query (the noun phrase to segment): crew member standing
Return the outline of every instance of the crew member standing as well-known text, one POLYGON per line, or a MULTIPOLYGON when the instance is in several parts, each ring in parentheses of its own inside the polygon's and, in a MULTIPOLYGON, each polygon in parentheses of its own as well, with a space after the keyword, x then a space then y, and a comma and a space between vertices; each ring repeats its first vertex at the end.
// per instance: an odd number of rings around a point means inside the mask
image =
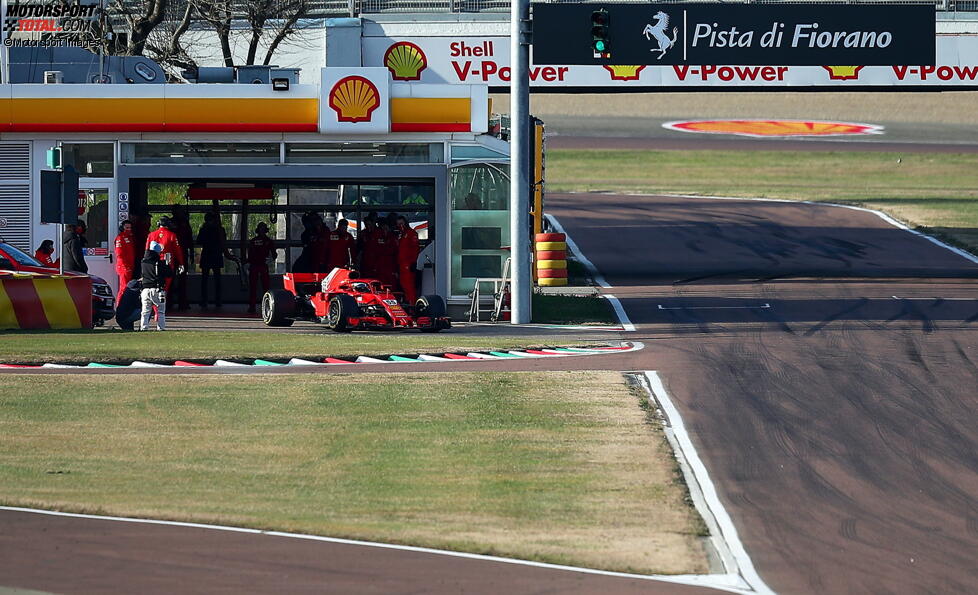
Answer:
POLYGON ((209 277, 213 274, 215 294, 215 307, 222 308, 222 290, 221 273, 224 267, 224 257, 236 262, 239 260, 227 249, 227 233, 221 222, 220 215, 215 212, 207 212, 204 217, 204 223, 199 230, 196 240, 201 249, 199 260, 199 264, 201 272, 201 290, 200 307, 205 310, 208 306, 208 287, 209 277))
POLYGON ((356 239, 359 256, 359 265, 358 269, 364 277, 371 278, 377 278, 375 259, 375 254, 370 249, 370 244, 372 239, 377 233, 376 217, 375 213, 370 213, 363 219, 363 229, 359 230, 356 239))
POLYGON ((345 267, 355 261, 356 253, 356 241, 348 231, 348 220, 342 219, 337 222, 337 228, 329 234, 327 272, 331 272, 334 268, 345 267))
POLYGON ((410 226, 405 216, 399 216, 397 222, 399 235, 397 245, 397 256, 399 283, 404 294, 406 304, 413 306, 417 298, 417 291, 415 285, 415 278, 416 264, 420 249, 419 239, 417 234, 410 226))
POLYGON ((85 241, 78 229, 84 229, 84 224, 80 219, 76 225, 66 225, 62 240, 63 244, 62 253, 64 271, 73 271, 83 273, 88 273, 88 267, 85 261, 84 249, 85 241))
POLYGON ((328 267, 330 255, 330 241, 331 231, 326 223, 320 220, 315 224, 311 246, 313 269, 316 272, 330 272, 332 269, 328 267))
POLYGON ((269 228, 266 223, 262 222, 256 226, 256 236, 250 240, 247 249, 246 261, 249 266, 249 305, 248 312, 253 314, 256 310, 256 300, 258 281, 262 283, 262 295, 269 289, 270 285, 269 277, 268 260, 276 256, 276 249, 274 241, 268 235, 269 228))
POLYGON ((148 330, 150 319, 155 306, 156 312, 156 324, 157 330, 165 330, 166 291, 165 287, 172 278, 173 271, 161 257, 163 246, 157 242, 151 241, 141 262, 141 316, 140 331, 148 330))
POLYGON ((119 280, 117 299, 117 306, 123 295, 127 284, 133 279, 137 257, 135 240, 130 221, 125 221, 120 224, 119 229, 120 233, 115 239, 114 245, 115 267, 119 280))
POLYGON ((390 285, 396 289, 397 285, 397 238, 392 232, 386 218, 379 218, 378 223, 378 229, 372 234, 369 249, 372 253, 371 259, 374 265, 377 278, 384 283, 390 285))
POLYGON ((176 306, 175 310, 189 310, 188 286, 188 271, 193 262, 194 234, 189 220, 189 216, 186 206, 181 204, 176 204, 171 208, 173 230, 177 237, 182 255, 183 270, 175 275, 174 281, 175 285, 174 290, 176 306))
MULTIPOLYGON (((147 238, 145 249, 150 249, 151 244, 155 242, 161 245, 160 259, 178 274, 183 272, 185 268, 184 254, 177 236, 173 229, 173 223, 169 217, 164 216, 160 218, 158 228, 150 233, 147 238)), ((173 280, 172 276, 166 279, 166 285, 165 290, 169 290, 173 280)))

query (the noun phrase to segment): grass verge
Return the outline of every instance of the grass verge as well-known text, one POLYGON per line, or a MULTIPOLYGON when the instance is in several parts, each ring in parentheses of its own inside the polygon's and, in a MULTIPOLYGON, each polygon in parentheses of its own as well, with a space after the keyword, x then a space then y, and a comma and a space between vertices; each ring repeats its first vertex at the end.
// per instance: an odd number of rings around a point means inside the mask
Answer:
POLYGON ((532 297, 532 310, 534 322, 546 324, 585 324, 608 325, 617 324, 617 320, 611 307, 607 300, 595 296, 563 295, 534 293, 532 297))
POLYGON ((19 331, 6 333, 0 344, 0 363, 87 363, 92 361, 106 363, 127 363, 133 360, 158 361, 181 359, 271 359, 376 354, 469 351, 491 348, 508 349, 545 345, 568 344, 568 338, 540 336, 526 337, 482 335, 398 333, 356 334, 319 333, 315 334, 233 331, 224 332, 206 331, 128 332, 106 330, 82 331, 19 331))
POLYGON ((693 574, 706 570, 696 514, 683 501, 683 489, 672 472, 672 455, 658 425, 648 425, 643 411, 619 374, 608 372, 419 374, 247 377, 144 376, 136 386, 126 378, 90 376, 68 377, 0 376, 0 499, 4 504, 126 516, 175 519, 421 545, 625 571, 693 574))
POLYGON ((844 152, 738 151, 677 151, 553 150, 548 152, 548 191, 600 191, 670 193, 774 198, 842 203, 882 210, 922 230, 939 236, 974 252, 978 249, 978 192, 975 174, 978 169, 978 155, 964 154, 844 152))

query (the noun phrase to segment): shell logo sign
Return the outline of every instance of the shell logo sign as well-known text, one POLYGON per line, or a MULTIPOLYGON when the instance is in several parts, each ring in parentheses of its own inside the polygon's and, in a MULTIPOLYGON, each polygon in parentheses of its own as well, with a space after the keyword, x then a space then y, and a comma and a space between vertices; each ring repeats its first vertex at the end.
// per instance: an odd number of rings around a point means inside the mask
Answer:
POLYGON ((369 79, 359 76, 348 76, 341 79, 334 84, 328 96, 329 105, 337 114, 337 121, 342 122, 369 122, 373 113, 381 104, 380 94, 377 88, 369 79))
POLYGON ((384 54, 383 63, 389 70, 393 80, 404 81, 413 81, 420 80, 422 71, 426 69, 428 65, 427 58, 423 50, 417 45, 410 42, 403 41, 392 44, 384 54))
POLYGON ((604 67, 610 74, 611 80, 624 81, 638 80, 641 72, 645 67, 645 65, 604 65, 604 67))
POLYGON ((859 72, 865 67, 861 66, 823 66, 823 68, 828 71, 830 80, 857 80, 859 77, 859 72))
POLYGON ((794 137, 881 134, 883 130, 882 126, 867 124, 832 122, 786 120, 704 120, 700 121, 671 122, 663 124, 664 128, 685 132, 712 134, 727 134, 758 137, 794 137))

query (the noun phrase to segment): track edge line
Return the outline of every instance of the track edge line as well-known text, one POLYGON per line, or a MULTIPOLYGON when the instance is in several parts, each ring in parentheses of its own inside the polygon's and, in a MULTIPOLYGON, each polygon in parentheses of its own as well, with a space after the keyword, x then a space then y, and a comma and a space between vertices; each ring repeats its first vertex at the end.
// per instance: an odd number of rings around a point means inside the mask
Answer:
POLYGON ((774 595, 774 591, 768 587, 756 570, 740 538, 732 519, 720 500, 715 486, 686 429, 680 413, 673 403, 657 371, 644 371, 644 385, 649 393, 649 399, 662 410, 668 422, 665 426, 667 438, 671 436, 670 440, 690 488, 690 494, 701 515, 710 527, 713 541, 725 565, 731 562, 736 566, 726 568, 727 572, 738 576, 751 588, 751 592, 766 595, 774 595))
POLYGON ((663 582, 704 587, 735 593, 753 593, 746 588, 741 577, 733 575, 646 575, 593 569, 511 558, 422 547, 321 536, 314 535, 199 523, 163 520, 75 513, 10 506, 0 506, 0 511, 5 511, 74 518, 203 529, 297 539, 355 546, 370 547, 502 563, 612 577, 663 582))

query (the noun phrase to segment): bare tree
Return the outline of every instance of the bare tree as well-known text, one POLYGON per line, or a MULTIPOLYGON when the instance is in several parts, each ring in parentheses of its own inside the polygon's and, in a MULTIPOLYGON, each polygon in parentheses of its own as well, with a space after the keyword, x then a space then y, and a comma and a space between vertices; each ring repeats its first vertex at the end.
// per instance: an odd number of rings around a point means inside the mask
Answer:
MULTIPOLYGON (((220 58, 224 66, 255 65, 260 58, 263 65, 270 65, 275 54, 285 42, 297 38, 308 23, 313 6, 311 0, 107 0, 105 13, 92 23, 91 34, 84 44, 87 49, 109 55, 147 56, 157 62, 173 77, 173 71, 196 68, 205 49, 207 32, 215 36, 220 49, 220 58), (236 61, 234 47, 242 42, 246 49, 243 61, 236 61)), ((78 4, 83 0, 55 0, 62 4, 78 4)))
POLYGON ((194 5, 190 2, 184 0, 170 5, 166 19, 156 28, 151 33, 145 44, 145 54, 154 60, 169 72, 176 68, 189 70, 197 68, 197 62, 191 55, 192 49, 185 47, 184 35, 190 27, 194 13, 194 5))
POLYGON ((194 6, 201 19, 212 27, 218 38, 221 47, 222 57, 225 66, 234 66, 234 59, 230 41, 234 16, 233 0, 189 0, 194 6))
POLYGON ((253 65, 257 63, 259 51, 264 41, 267 46, 262 64, 269 65, 276 51, 282 42, 295 36, 301 30, 300 23, 311 14, 312 4, 310 0, 191 0, 196 6, 203 20, 212 27, 219 41, 225 66, 246 65, 253 65), (236 37, 242 37, 247 49, 243 62, 236 64, 233 56, 232 41, 236 37))

